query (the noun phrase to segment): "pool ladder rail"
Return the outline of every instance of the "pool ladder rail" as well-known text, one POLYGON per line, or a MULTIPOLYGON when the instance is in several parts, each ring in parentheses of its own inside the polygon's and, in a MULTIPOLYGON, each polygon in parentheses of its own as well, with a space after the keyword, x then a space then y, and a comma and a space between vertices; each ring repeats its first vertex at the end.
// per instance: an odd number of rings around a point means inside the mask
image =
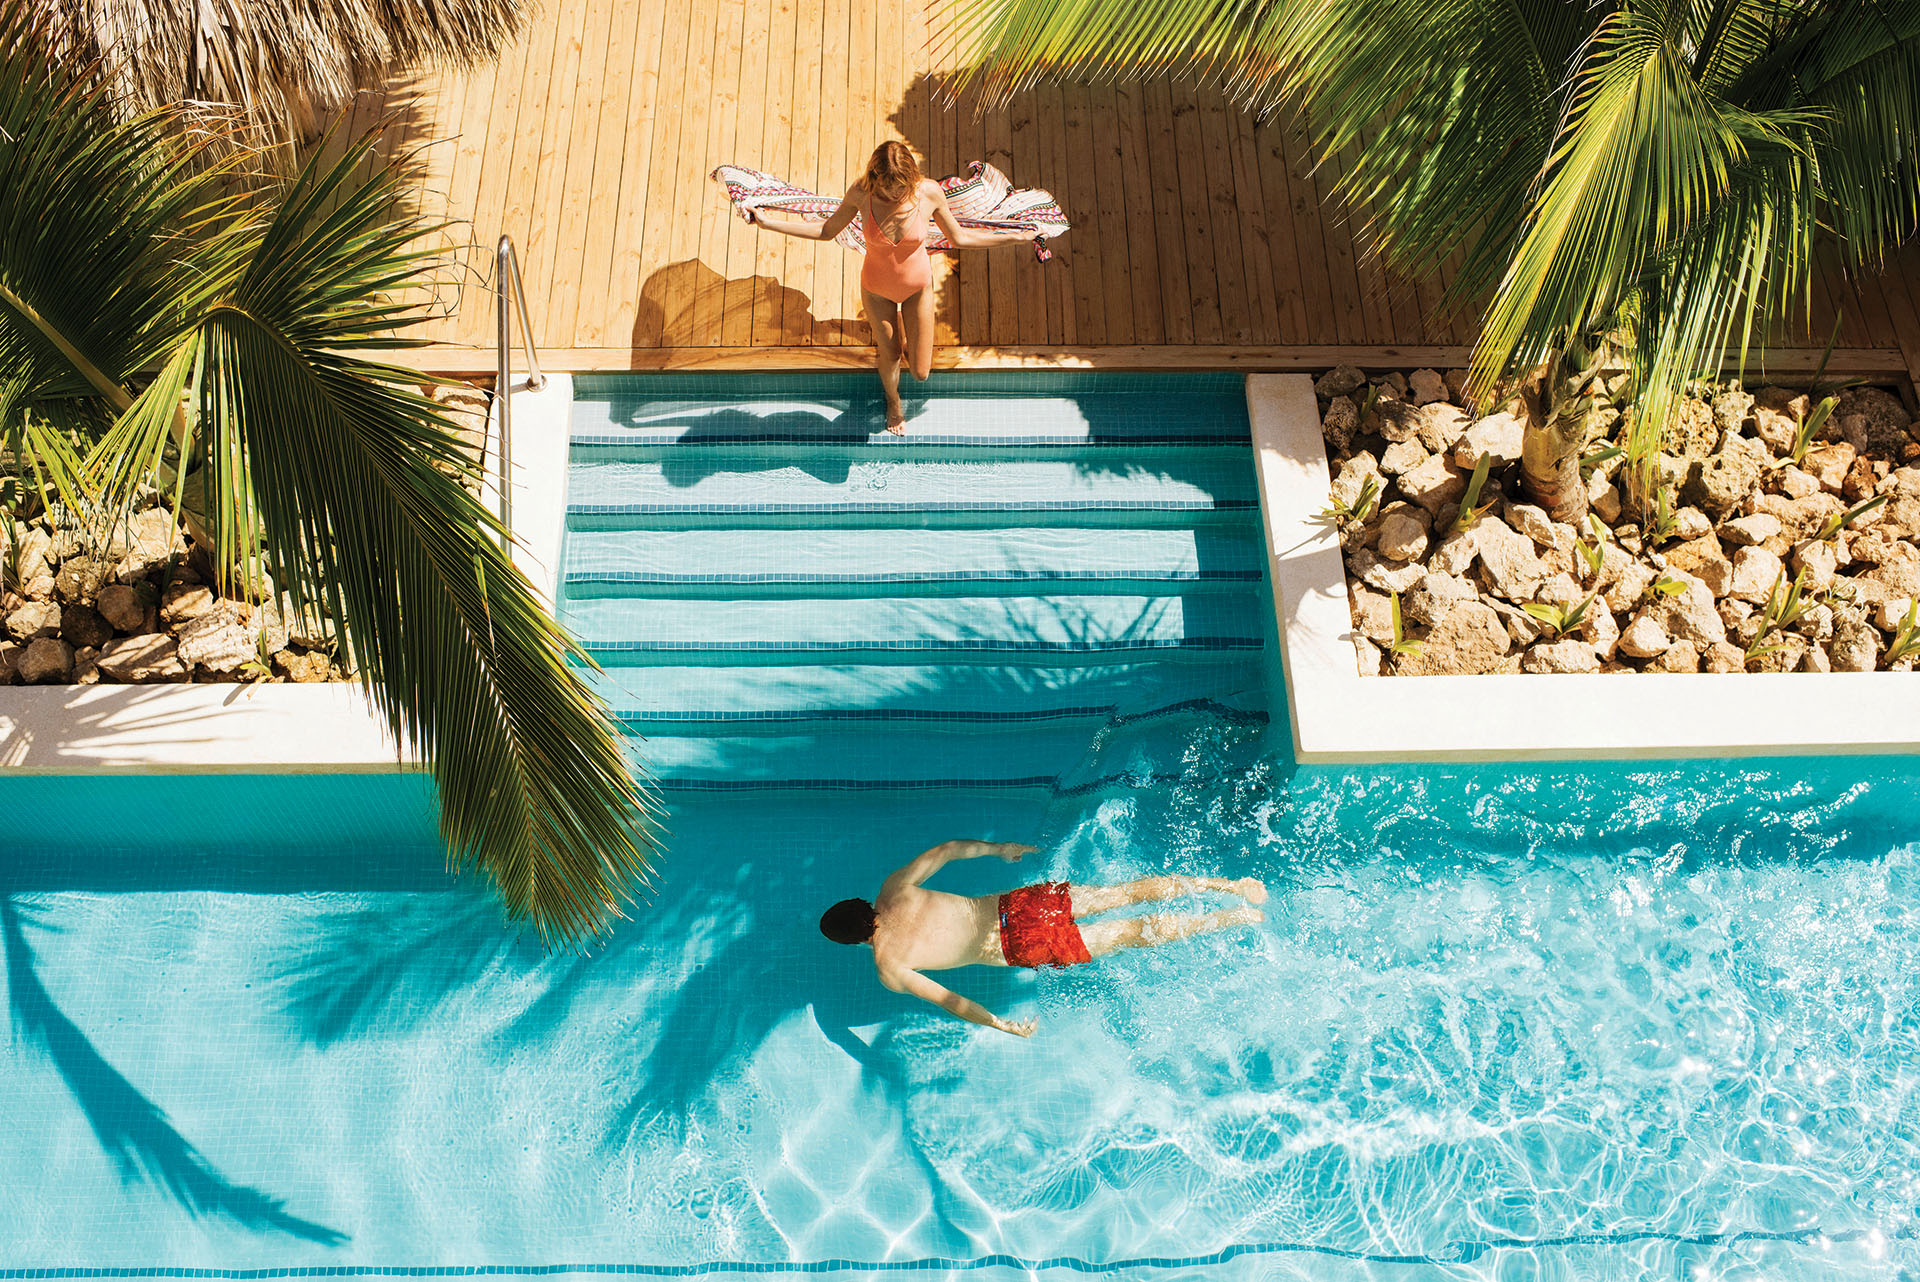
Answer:
POLYGON ((510 537, 512 529, 511 488, 507 481, 508 463, 511 458, 512 324, 513 311, 517 310, 528 369, 527 388, 536 392, 545 386, 546 379, 539 367, 524 285, 513 243, 509 235, 502 234, 497 242, 495 286, 497 327, 495 396, 499 412, 499 506, 502 525, 510 537))

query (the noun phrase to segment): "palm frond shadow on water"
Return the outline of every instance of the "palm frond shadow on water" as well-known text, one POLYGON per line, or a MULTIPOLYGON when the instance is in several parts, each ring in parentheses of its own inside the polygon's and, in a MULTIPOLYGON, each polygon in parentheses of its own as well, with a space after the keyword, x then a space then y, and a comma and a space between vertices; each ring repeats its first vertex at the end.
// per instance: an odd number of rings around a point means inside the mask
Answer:
POLYGON ((160 1106, 145 1096, 101 1055, 83 1031, 62 1011, 39 978, 25 927, 32 922, 32 906, 9 894, 0 896, 0 952, 5 958, 9 1008, 15 1031, 43 1052, 64 1081, 102 1147, 126 1183, 146 1182, 159 1188, 195 1217, 220 1217, 249 1230, 283 1233, 319 1245, 338 1245, 348 1238, 343 1232, 288 1213, 282 1201, 258 1189, 230 1181, 173 1126, 160 1106))

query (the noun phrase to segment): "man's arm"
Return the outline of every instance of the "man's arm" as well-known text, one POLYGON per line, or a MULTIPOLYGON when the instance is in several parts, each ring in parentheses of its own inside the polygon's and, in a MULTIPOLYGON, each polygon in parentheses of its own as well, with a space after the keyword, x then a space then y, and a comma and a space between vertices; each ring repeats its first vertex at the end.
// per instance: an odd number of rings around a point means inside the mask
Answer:
POLYGON ((954 860, 994 855, 1014 863, 1036 847, 1015 843, 999 843, 974 840, 956 840, 943 843, 926 851, 888 877, 882 887, 882 893, 903 887, 920 885, 946 864, 954 860))
POLYGON ((969 999, 954 993, 920 973, 912 970, 900 970, 881 974, 881 982, 890 989, 916 996, 937 1006, 951 1014, 972 1023, 1022 1037, 1031 1037, 1036 1025, 1034 1020, 1006 1021, 969 999))

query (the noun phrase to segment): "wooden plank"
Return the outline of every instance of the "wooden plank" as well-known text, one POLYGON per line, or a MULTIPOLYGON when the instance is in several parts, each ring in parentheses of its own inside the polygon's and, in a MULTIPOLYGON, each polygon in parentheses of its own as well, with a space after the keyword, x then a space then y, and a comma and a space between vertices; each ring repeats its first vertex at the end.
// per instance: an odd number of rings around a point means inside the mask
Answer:
POLYGON ((1132 302, 1132 247, 1128 238, 1125 193, 1126 173, 1121 151, 1122 141, 1118 95, 1112 86, 1102 86, 1088 91, 1091 109, 1091 156, 1099 219, 1101 255, 1099 304, 1105 327, 1105 339, 1108 343, 1130 345, 1137 341, 1132 302))
MULTIPOLYGON (((706 271, 701 278, 705 284, 695 301, 692 342, 705 347, 725 342, 726 306, 736 294, 731 285, 731 230, 738 220, 708 176, 714 165, 734 158, 740 102, 740 82, 743 54, 744 0, 717 0, 715 42, 710 64, 712 79, 707 144, 697 163, 696 185, 683 209, 688 217, 697 218, 700 227, 698 257, 706 271)), ((750 334, 750 309, 745 320, 750 334)))
POLYGON ((1156 80, 1145 86, 1141 101, 1147 133, 1148 166, 1151 179, 1153 224, 1156 236, 1164 341, 1170 344, 1191 344, 1195 336, 1187 275, 1188 236, 1185 228, 1170 87, 1156 80))
MULTIPOLYGON (((849 64, 852 6, 848 0, 826 0, 820 38, 823 91, 815 124, 819 132, 819 153, 823 190, 842 192, 857 178, 857 166, 850 159, 857 147, 850 137, 848 114, 849 90, 855 70, 849 64)), ((852 254, 831 243, 823 243, 813 251, 816 258, 813 310, 816 317, 829 322, 819 340, 833 344, 844 341, 844 326, 833 324, 851 315, 847 302, 850 289, 857 290, 859 264, 852 254)))
MULTIPOLYGON (((961 345, 936 349, 935 366, 942 369, 1143 370, 1211 369, 1250 372, 1320 372, 1342 363, 1375 370, 1460 367, 1470 354, 1466 346, 1392 345, 1169 345, 1104 347, 1018 346, 996 347, 961 345)), ((871 369, 873 349, 856 345, 751 348, 693 347, 543 349, 538 354, 544 369, 583 371, 696 369, 733 370, 871 369)), ((494 357, 490 347, 425 347, 383 356, 361 353, 426 371, 455 375, 491 371, 494 357)), ((1836 350, 1827 367, 1830 375, 1859 376, 1870 381, 1893 381, 1907 376, 1903 355, 1898 348, 1836 350)), ((1809 378, 1822 353, 1817 348, 1778 349, 1769 353, 1768 375, 1790 384, 1809 378)))
MULTIPOLYGON (((789 174, 794 110, 794 64, 797 14, 795 0, 771 0, 767 14, 769 33, 766 82, 763 97, 757 109, 761 122, 759 152, 746 164, 784 177, 789 174)), ((775 345, 785 342, 784 283, 789 237, 752 228, 754 294, 751 318, 751 342, 757 345, 775 345)))
POLYGON ((657 292, 663 312, 661 343, 669 345, 700 345, 699 311, 703 300, 709 299, 720 283, 718 273, 701 257, 707 230, 708 160, 715 142, 711 134, 716 51, 724 17, 720 7, 707 0, 699 0, 690 16, 682 99, 678 105, 683 117, 680 146, 672 164, 672 226, 669 234, 668 273, 657 292))
POLYGON ((522 99, 526 89, 526 64, 533 56, 543 19, 530 23, 524 38, 500 64, 495 77, 495 89, 475 166, 477 183, 472 224, 475 236, 473 283, 464 290, 459 331, 463 342, 492 346, 494 321, 490 302, 494 276, 493 246, 502 233, 524 239, 524 229, 506 226, 507 193, 522 99))
POLYGON ((694 40, 689 17, 693 0, 667 0, 656 59, 658 86, 654 100, 654 131, 648 157, 647 183, 638 207, 646 210, 635 280, 631 287, 637 290, 631 342, 635 348, 651 348, 662 344, 674 291, 668 269, 674 250, 672 234, 677 221, 674 203, 678 157, 684 139, 696 136, 687 126, 684 90, 694 40))
POLYGON ((1228 117, 1233 175, 1246 276, 1252 342, 1271 343, 1280 341, 1280 312, 1282 307, 1275 273, 1273 239, 1277 233, 1291 255, 1291 223, 1285 207, 1269 207, 1254 138, 1254 122, 1244 111, 1229 110, 1228 117))
POLYGON ((1122 202, 1127 250, 1132 342, 1155 345, 1165 340, 1165 324, 1161 296, 1158 232, 1155 223, 1142 88, 1138 83, 1122 83, 1113 89, 1119 133, 1116 150, 1120 160, 1122 202))
POLYGON ((555 211, 564 193, 565 155, 577 86, 578 60, 588 0, 571 0, 555 6, 548 43, 536 46, 538 97, 524 98, 514 150, 514 167, 508 195, 508 222, 525 228, 524 236, 515 233, 523 281, 528 291, 528 312, 537 333, 546 341, 546 315, 556 228, 555 211))
MULTIPOLYGON (((990 322, 990 274, 992 266, 989 256, 980 253, 964 254, 956 255, 956 269, 960 277, 961 305, 960 342, 967 344, 984 344, 991 341, 990 322)), ((963 169, 971 160, 985 157, 985 124, 980 114, 975 97, 970 94, 960 99, 952 108, 956 114, 956 170, 963 169)))
POLYGON ((1331 194, 1333 176, 1316 168, 1299 175, 1312 185, 1314 203, 1318 210, 1329 284, 1334 302, 1333 318, 1336 335, 1342 343, 1361 344, 1369 341, 1370 330, 1363 304, 1360 277, 1356 269, 1354 247, 1346 217, 1338 208, 1331 194))
POLYGON ((1194 340, 1201 343, 1222 343, 1224 335, 1219 302, 1219 287, 1214 252, 1214 231, 1206 172, 1200 104, 1192 88, 1172 86, 1171 105, 1178 170, 1180 214, 1187 246, 1188 307, 1192 319, 1194 340))
POLYGON ((1307 278, 1311 274, 1318 281, 1318 252, 1310 259, 1299 252, 1299 229, 1303 214, 1295 208, 1295 197, 1291 187, 1283 127, 1278 120, 1256 126, 1248 120, 1248 136, 1263 193, 1268 246, 1275 289, 1276 321, 1275 342, 1309 342, 1311 325, 1306 297, 1307 278))
MULTIPOLYGON (((1022 92, 1006 105, 1006 130, 1012 141, 1007 172, 1015 186, 1048 186, 1047 170, 1053 151, 1035 114, 1040 104, 1031 92, 1022 92)), ((1006 257, 1014 278, 1014 308, 1019 315, 1012 342, 1037 345, 1046 343, 1046 297, 1052 285, 1045 272, 1055 263, 1041 263, 1023 249, 994 249, 994 257, 1006 257)))
POLYGON ((1253 340, 1254 327, 1247 285, 1248 268, 1242 238, 1248 221, 1241 205, 1231 154, 1230 127, 1223 98, 1214 90, 1196 94, 1197 120, 1202 140, 1203 180, 1216 272, 1216 285, 1222 340, 1243 344, 1253 340))
POLYGON ((616 123, 622 144, 619 187, 612 192, 599 191, 597 216, 614 227, 604 301, 588 318, 597 343, 635 343, 641 290, 643 242, 648 233, 648 197, 660 116, 673 113, 660 110, 660 61, 667 4, 664 0, 634 0, 633 7, 639 10, 639 22, 632 57, 627 115, 616 123))
MULTIPOLYGON (((1352 259, 1357 278, 1365 327, 1356 341, 1374 343, 1395 343, 1401 341, 1395 325, 1384 271, 1376 256, 1368 252, 1364 229, 1370 210, 1365 202, 1342 202, 1336 192, 1330 196, 1334 203, 1334 213, 1350 240, 1352 259)), ((1339 173, 1353 172, 1358 143, 1339 153, 1339 173)))
MULTIPOLYGON (((574 11, 573 5, 557 5, 537 19, 530 30, 526 59, 520 70, 520 87, 506 139, 496 130, 493 137, 502 144, 495 148, 488 183, 500 185, 498 228, 513 239, 525 281, 539 231, 535 226, 536 178, 542 163, 542 145, 548 122, 554 57, 564 22, 574 11)), ((529 312, 537 315, 538 300, 529 299, 529 312)), ((483 318, 483 327, 490 332, 490 318, 483 318)))
MULTIPOLYGON (((1039 272, 1027 269, 1019 251, 1010 248, 968 252, 987 275, 989 328, 985 337, 991 342, 1045 342, 1048 326, 1047 281, 1039 272)), ((1035 115, 1035 102, 1032 94, 1023 92, 1010 104, 990 110, 982 122, 983 153, 962 160, 982 159, 1006 173, 1017 186, 1040 185, 1035 175, 1047 164, 1045 142, 1035 115)))
MULTIPOLYGON (((878 73, 875 4, 862 0, 851 3, 848 41, 849 109, 842 121, 852 123, 853 130, 843 129, 846 145, 846 182, 863 173, 872 151, 891 132, 880 125, 875 81, 878 73)), ((838 316, 849 322, 836 328, 834 342, 870 344, 873 340, 859 283, 862 261, 854 255, 842 253, 843 291, 838 316)))
MULTIPOLYGON (((845 189, 832 187, 843 175, 823 176, 820 161, 820 116, 826 113, 822 95, 821 39, 825 20, 825 0, 796 0, 796 37, 791 130, 792 172, 789 181, 812 190, 837 193, 845 189)), ((782 329, 787 343, 808 344, 815 342, 814 312, 819 289, 816 273, 823 248, 812 243, 794 240, 787 243, 785 279, 792 292, 784 295, 782 329)), ((839 254, 838 247, 827 247, 826 252, 839 254)))
POLYGON ((603 147, 604 121, 616 113, 624 117, 627 78, 625 66, 616 62, 614 23, 617 15, 630 29, 635 6, 588 3, 576 54, 578 88, 566 150, 554 168, 563 175, 557 213, 549 206, 549 217, 557 217, 557 228, 552 240, 549 273, 543 285, 546 315, 545 332, 557 336, 576 336, 580 299, 591 274, 604 289, 606 255, 592 255, 594 193, 603 186, 618 190, 618 154, 610 144, 603 147))
POLYGON ((581 242, 578 266, 570 287, 571 307, 561 321, 581 345, 600 345, 605 328, 605 313, 614 272, 615 245, 622 218, 621 192, 629 176, 626 166, 627 134, 650 134, 648 128, 630 128, 635 99, 634 65, 643 11, 657 7, 642 0, 631 3, 615 5, 605 35, 605 49, 593 129, 594 150, 590 184, 572 193, 569 214, 577 207, 582 220, 576 234, 581 242))
POLYGON ((1069 271, 1076 341, 1089 345, 1104 345, 1108 342, 1104 311, 1103 265, 1108 254, 1120 251, 1120 246, 1105 248, 1101 234, 1101 193, 1097 184, 1090 96, 1086 86, 1073 85, 1062 87, 1060 132, 1065 144, 1068 167, 1067 184, 1072 206, 1080 220, 1072 253, 1062 256, 1069 271))
MULTIPOLYGON (((1050 175, 1042 185, 1057 193, 1064 188, 1070 190, 1076 158, 1069 155, 1061 123, 1065 114, 1062 90, 1057 83, 1045 83, 1038 89, 1035 110, 1035 131, 1042 146, 1042 172, 1050 175)), ((1030 255, 1019 264, 1018 270, 1029 272, 1040 271, 1046 287, 1048 326, 1048 341, 1059 345, 1072 345, 1078 342, 1072 275, 1074 255, 1070 253, 1042 266, 1030 255)), ((1083 221, 1091 217, 1090 213, 1081 213, 1083 221)))

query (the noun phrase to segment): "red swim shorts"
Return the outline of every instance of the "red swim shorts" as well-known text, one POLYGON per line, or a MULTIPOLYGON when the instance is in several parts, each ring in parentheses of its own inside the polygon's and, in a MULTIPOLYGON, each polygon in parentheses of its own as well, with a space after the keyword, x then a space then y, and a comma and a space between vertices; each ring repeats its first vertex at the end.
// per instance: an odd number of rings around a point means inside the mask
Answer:
POLYGON ((1032 968, 1043 966, 1063 967, 1092 960, 1072 913, 1068 882, 1055 882, 1024 887, 1001 895, 998 902, 1003 954, 1009 966, 1032 968))

